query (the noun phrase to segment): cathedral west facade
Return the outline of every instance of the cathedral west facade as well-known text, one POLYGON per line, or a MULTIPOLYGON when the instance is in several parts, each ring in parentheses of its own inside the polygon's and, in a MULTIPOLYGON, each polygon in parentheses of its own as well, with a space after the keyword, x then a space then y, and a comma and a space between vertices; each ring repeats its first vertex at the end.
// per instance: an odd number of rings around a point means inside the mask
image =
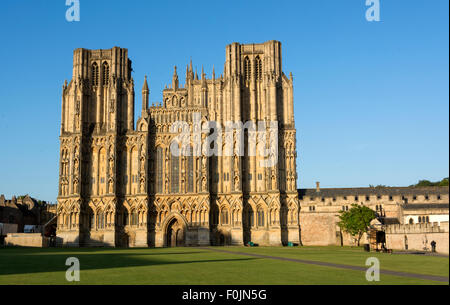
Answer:
POLYGON ((148 247, 210 245, 241 245, 253 242, 262 245, 277 245, 300 242, 299 203, 296 185, 296 134, 293 111, 293 79, 282 72, 281 42, 269 41, 261 44, 231 44, 226 47, 226 57, 223 74, 217 77, 213 69, 210 79, 203 70, 199 76, 190 63, 186 68, 185 84, 181 85, 176 67, 170 86, 163 90, 162 102, 155 106, 149 106, 149 89, 146 77, 142 90, 142 108, 140 117, 134 122, 135 95, 131 61, 127 49, 115 47, 108 50, 75 49, 73 60, 73 79, 63 85, 60 149, 57 240, 60 244, 70 246, 89 246, 148 247), (224 132, 230 121, 235 128, 224 132), (180 138, 180 129, 187 132, 180 138), (264 162, 271 158, 277 162, 264 162), (260 122, 268 123, 260 128, 260 122), (176 147, 181 153, 174 153, 176 147))

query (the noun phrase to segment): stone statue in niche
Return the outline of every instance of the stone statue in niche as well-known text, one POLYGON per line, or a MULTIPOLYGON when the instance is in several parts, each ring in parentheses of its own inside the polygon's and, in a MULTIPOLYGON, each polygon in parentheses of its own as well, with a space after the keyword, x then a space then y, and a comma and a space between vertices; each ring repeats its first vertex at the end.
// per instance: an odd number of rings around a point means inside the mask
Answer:
POLYGON ((202 191, 206 191, 206 187, 207 187, 206 183, 207 183, 206 177, 203 177, 202 180, 202 191))
POLYGON ((113 179, 109 179, 109 183, 108 187, 109 189, 109 193, 113 193, 113 179))
POLYGON ((239 186, 240 182, 239 177, 240 176, 236 175, 234 180, 234 184, 235 190, 239 190, 240 186, 239 188, 240 184, 239 186))
POLYGON ((109 175, 112 176, 114 175, 114 157, 112 154, 109 159, 109 175))
POLYGON ((145 191, 145 180, 143 177, 140 181, 140 187, 141 193, 144 193, 145 191))
POLYGON ((239 157, 236 155, 234 155, 234 171, 237 172, 239 171, 239 157))
POLYGON ((75 176, 77 173, 78 175, 79 165, 78 159, 75 159, 74 162, 74 172, 75 176))
POLYGON ((79 180, 75 179, 73 185, 73 190, 74 194, 77 194, 78 192, 78 181, 79 180))

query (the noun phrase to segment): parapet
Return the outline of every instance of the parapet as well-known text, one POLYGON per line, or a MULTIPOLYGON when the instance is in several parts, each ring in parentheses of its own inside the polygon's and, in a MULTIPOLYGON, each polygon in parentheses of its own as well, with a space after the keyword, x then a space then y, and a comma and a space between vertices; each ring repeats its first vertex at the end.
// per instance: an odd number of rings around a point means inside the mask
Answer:
POLYGON ((394 224, 386 226, 385 233, 388 234, 408 234, 431 233, 449 233, 449 227, 448 222, 441 222, 441 224, 435 223, 428 223, 406 224, 394 224))

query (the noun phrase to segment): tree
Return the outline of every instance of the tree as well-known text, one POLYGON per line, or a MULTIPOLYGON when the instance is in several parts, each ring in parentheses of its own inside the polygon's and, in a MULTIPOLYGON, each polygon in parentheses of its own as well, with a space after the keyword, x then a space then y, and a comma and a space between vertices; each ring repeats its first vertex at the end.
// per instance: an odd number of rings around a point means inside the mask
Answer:
POLYGON ((439 184, 439 186, 449 186, 449 178, 447 177, 448 178, 444 178, 439 184))
POLYGON ((413 187, 419 187, 436 186, 449 186, 449 179, 448 177, 441 180, 442 181, 432 182, 428 180, 419 180, 417 184, 413 185, 410 186, 413 187))
POLYGON ((357 239, 358 247, 360 244, 360 240, 363 234, 367 231, 371 221, 376 217, 375 211, 365 206, 361 205, 353 204, 351 209, 347 211, 341 211, 339 216, 340 220, 338 224, 341 229, 357 239))

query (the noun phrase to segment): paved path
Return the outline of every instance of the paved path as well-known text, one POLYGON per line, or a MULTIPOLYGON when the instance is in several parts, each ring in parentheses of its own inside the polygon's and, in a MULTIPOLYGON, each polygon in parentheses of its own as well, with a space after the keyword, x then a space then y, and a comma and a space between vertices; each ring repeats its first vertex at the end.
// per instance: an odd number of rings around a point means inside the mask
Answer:
POLYGON ((442 257, 449 258, 449 255, 444 254, 440 253, 427 252, 417 251, 395 251, 391 254, 405 254, 416 255, 431 256, 442 257))
MULTIPOLYGON (((250 253, 240 252, 234 251, 230 251, 222 249, 205 247, 200 247, 201 249, 232 254, 235 254, 249 256, 268 259, 274 259, 278 260, 296 262, 306 264, 337 268, 352 270, 361 271, 367 272, 367 267, 353 266, 349 265, 332 263, 299 259, 272 256, 250 253)), ((439 276, 411 273, 398 271, 384 270, 380 269, 380 274, 390 275, 428 280, 443 282, 449 282, 449 278, 444 276, 439 276)))

